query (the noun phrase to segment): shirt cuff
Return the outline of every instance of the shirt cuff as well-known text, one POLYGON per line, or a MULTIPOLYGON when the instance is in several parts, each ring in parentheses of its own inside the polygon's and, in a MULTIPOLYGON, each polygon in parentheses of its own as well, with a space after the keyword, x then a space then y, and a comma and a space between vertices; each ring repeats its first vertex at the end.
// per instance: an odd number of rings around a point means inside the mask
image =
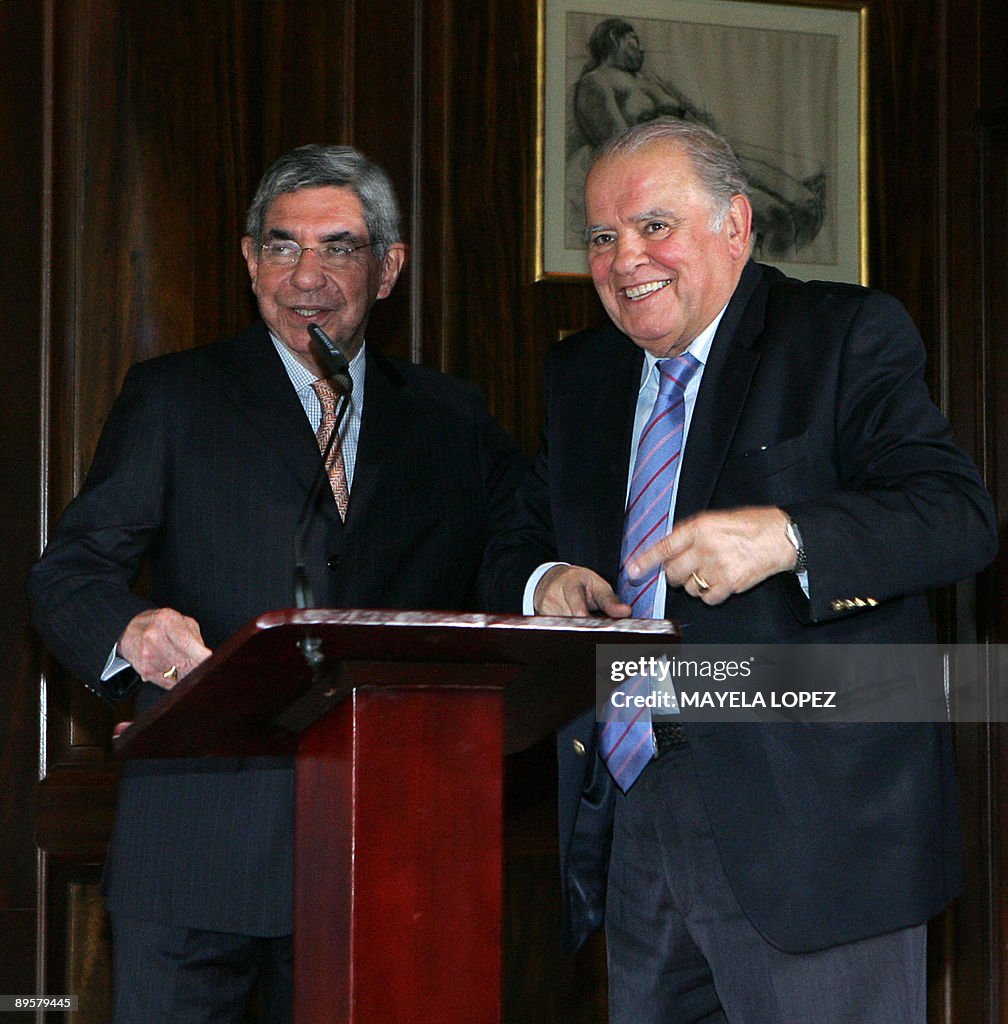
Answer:
POLYGON ((523 597, 522 613, 526 615, 535 615, 534 596, 537 585, 546 573, 556 565, 569 565, 569 563, 557 561, 541 564, 530 576, 525 586, 523 597))
POLYGON ((103 671, 100 676, 101 682, 106 682, 116 675, 120 672, 130 668, 130 663, 124 659, 118 654, 117 645, 115 645, 110 653, 103 671))

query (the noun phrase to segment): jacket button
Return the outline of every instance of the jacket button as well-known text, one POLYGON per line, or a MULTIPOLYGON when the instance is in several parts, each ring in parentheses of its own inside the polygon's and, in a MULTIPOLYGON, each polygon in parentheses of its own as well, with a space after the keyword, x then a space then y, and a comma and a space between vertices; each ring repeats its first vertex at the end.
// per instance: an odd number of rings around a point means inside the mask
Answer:
POLYGON ((572 744, 574 750, 577 755, 582 757, 586 755, 586 748, 584 743, 578 739, 574 739, 572 744))
POLYGON ((340 561, 339 556, 335 556, 328 559, 327 564, 328 569, 333 571, 337 570, 340 561))

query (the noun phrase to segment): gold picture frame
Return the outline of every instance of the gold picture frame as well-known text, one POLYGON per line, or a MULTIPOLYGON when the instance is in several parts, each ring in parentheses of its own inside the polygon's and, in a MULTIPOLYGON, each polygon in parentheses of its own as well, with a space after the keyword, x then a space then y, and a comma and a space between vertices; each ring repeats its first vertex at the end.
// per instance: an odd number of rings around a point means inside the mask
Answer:
POLYGON ((810 4, 768 2, 764 0, 539 0, 537 42, 537 111, 534 279, 540 282, 587 278, 580 193, 595 144, 623 123, 635 123, 666 112, 710 123, 733 144, 752 185, 758 241, 755 257, 793 276, 867 283, 867 2, 851 0, 810 4))

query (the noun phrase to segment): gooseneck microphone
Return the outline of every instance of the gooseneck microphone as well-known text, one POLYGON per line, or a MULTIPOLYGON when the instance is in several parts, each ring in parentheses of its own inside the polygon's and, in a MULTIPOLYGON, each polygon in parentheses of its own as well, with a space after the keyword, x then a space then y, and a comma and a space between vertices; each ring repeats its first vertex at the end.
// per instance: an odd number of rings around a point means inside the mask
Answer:
POLYGON ((315 351, 326 371, 326 376, 332 378, 341 385, 348 397, 352 389, 352 384, 349 373, 349 363, 343 351, 338 347, 321 327, 314 323, 308 325, 307 329, 311 338, 316 342, 315 351))
POLYGON ((294 581, 296 608, 301 609, 314 607, 314 595, 307 576, 305 550, 306 541, 313 522, 318 498, 324 487, 329 487, 328 464, 330 455, 335 444, 339 443, 342 423, 349 406, 352 386, 349 370, 349 363, 345 355, 320 326, 311 323, 307 329, 311 338, 315 343, 314 350, 329 377, 344 390, 344 395, 338 407, 335 421, 317 473, 303 505, 296 525, 293 541, 294 567, 294 581))

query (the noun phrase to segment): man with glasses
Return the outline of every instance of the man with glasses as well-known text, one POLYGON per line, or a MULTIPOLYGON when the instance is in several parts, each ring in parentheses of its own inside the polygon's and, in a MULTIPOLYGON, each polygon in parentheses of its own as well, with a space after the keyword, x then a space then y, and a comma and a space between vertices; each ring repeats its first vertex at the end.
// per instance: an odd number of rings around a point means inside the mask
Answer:
MULTIPOLYGON (((83 490, 67 509, 30 581, 36 621, 45 642, 72 671, 106 698, 137 690, 137 711, 148 708, 241 626, 268 609, 294 605, 294 534, 339 405, 348 409, 327 465, 332 488, 325 488, 304 543, 305 574, 318 606, 417 609, 471 609, 486 539, 500 527, 525 462, 471 387, 431 370, 385 357, 364 339, 373 304, 390 294, 405 261, 396 198, 384 172, 351 147, 304 146, 282 157, 267 171, 251 204, 242 247, 262 319, 236 338, 141 363, 130 371, 109 417, 83 490), (320 326, 349 360, 350 393, 331 381, 308 326, 320 326), (132 588, 142 564, 149 577, 145 595, 132 588)), ((113 924, 115 1023, 245 1021, 246 1005, 257 982, 269 1022, 290 1021, 293 773, 289 759, 131 762, 124 770, 103 884, 113 924)))

